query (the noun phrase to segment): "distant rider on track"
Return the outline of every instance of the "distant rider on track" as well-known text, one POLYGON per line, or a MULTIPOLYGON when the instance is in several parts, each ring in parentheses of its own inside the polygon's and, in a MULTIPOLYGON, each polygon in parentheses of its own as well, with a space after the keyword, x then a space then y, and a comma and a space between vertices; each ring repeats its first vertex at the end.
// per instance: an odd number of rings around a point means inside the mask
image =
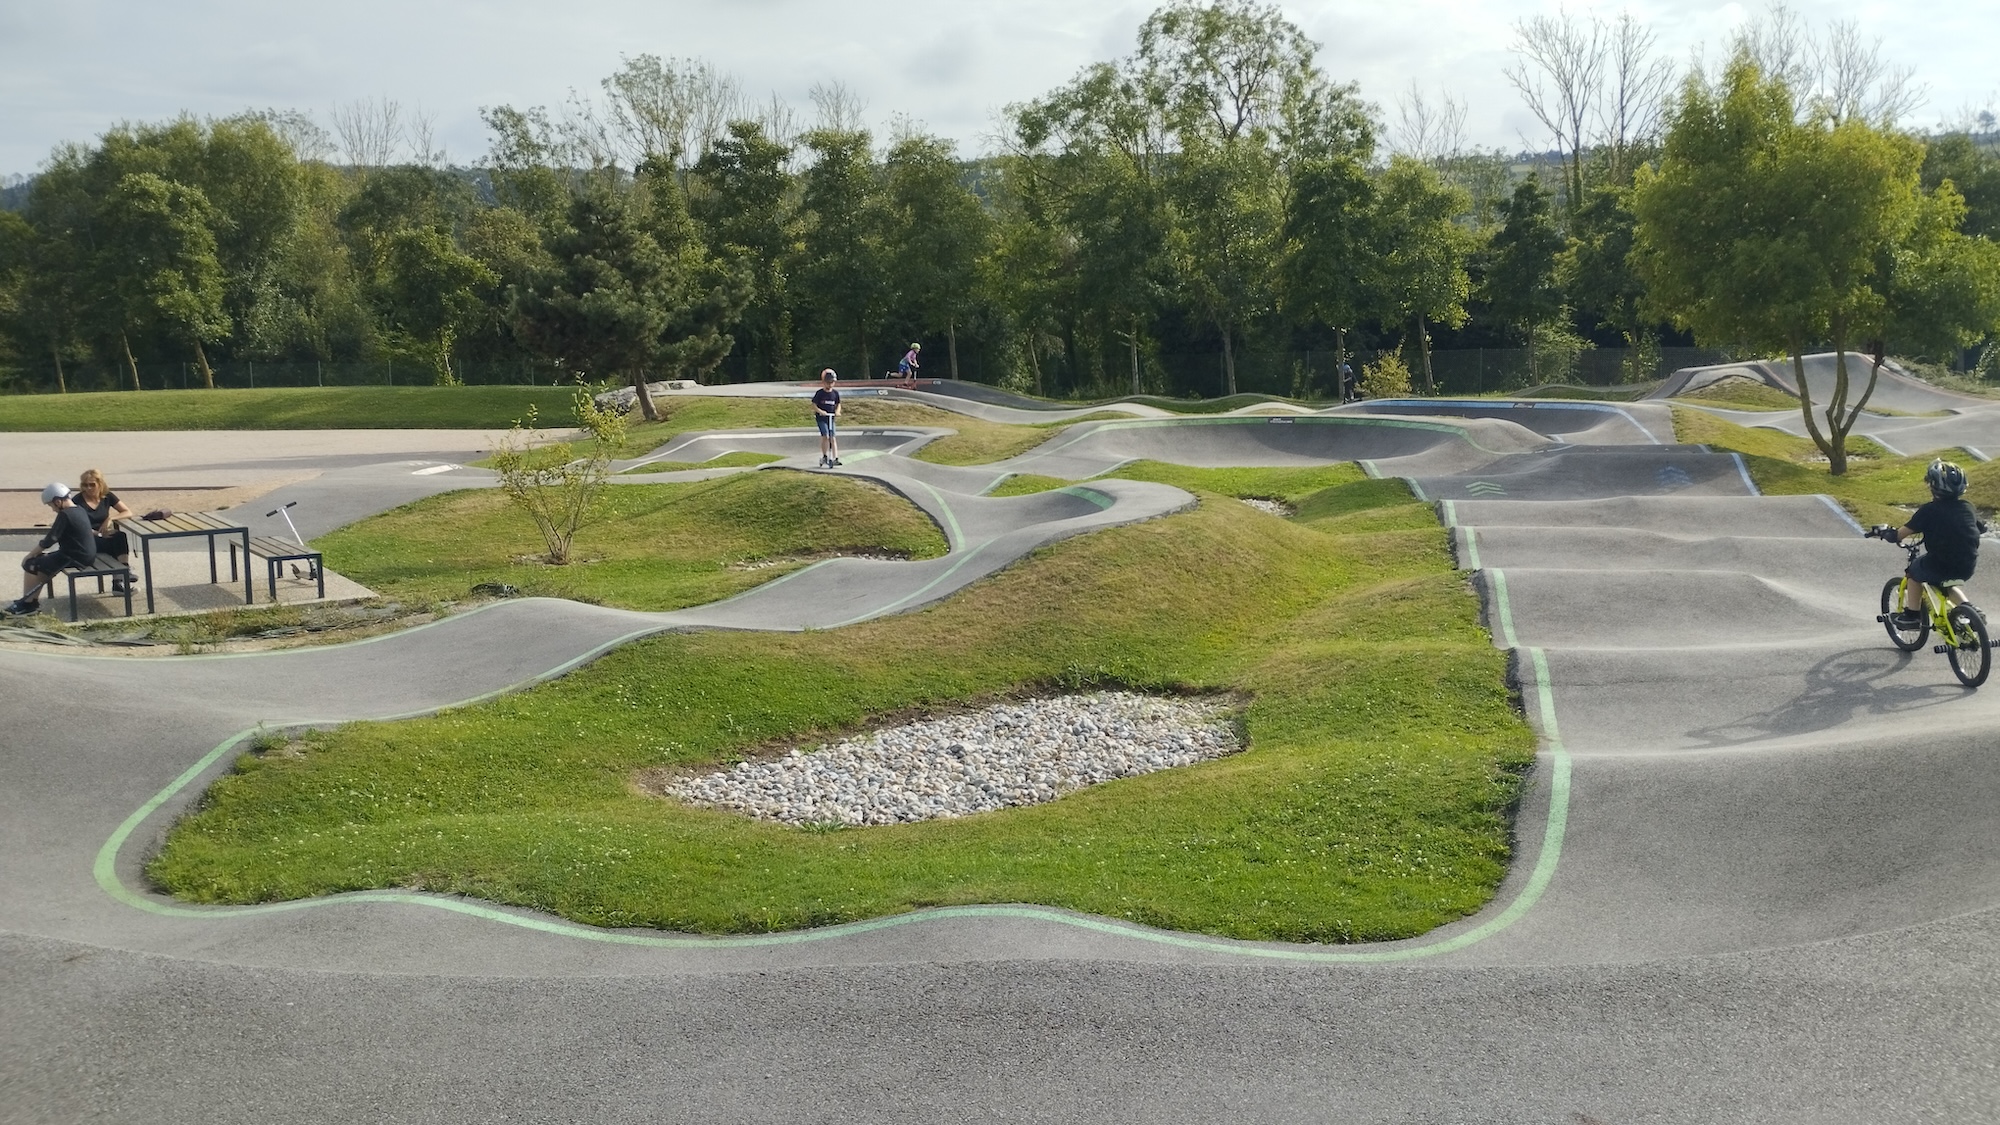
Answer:
POLYGON ((822 453, 819 468, 840 467, 835 423, 841 411, 841 395, 834 386, 838 376, 832 368, 823 369, 820 388, 813 393, 812 400, 821 440, 822 453))

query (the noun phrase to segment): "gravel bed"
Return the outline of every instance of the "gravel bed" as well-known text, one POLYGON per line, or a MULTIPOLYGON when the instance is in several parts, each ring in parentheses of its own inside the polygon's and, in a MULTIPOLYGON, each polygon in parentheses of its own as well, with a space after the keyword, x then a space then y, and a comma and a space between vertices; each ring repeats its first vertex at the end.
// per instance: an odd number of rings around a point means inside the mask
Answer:
POLYGON ((1282 518, 1288 518, 1295 514, 1295 510, 1291 505, 1278 501, 1256 498, 1240 498, 1241 502, 1258 510, 1282 518))
POLYGON ((794 750, 778 759, 740 763, 728 770, 669 782, 664 790, 693 804, 796 825, 880 825, 954 817, 1048 801, 1091 784, 1218 758, 1241 749, 1227 701, 1211 699, 1168 698, 1124 692, 1103 692, 992 705, 972 713, 919 721, 808 751, 794 750))

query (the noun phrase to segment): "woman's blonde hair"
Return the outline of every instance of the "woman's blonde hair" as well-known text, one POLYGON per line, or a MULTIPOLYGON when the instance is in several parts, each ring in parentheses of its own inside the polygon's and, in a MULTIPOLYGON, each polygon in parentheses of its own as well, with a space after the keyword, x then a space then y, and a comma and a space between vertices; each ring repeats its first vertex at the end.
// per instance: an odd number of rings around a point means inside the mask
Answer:
POLYGON ((108 483, 101 472, 94 468, 84 470, 80 477, 78 492, 85 492, 92 481, 96 481, 101 493, 109 493, 108 483))

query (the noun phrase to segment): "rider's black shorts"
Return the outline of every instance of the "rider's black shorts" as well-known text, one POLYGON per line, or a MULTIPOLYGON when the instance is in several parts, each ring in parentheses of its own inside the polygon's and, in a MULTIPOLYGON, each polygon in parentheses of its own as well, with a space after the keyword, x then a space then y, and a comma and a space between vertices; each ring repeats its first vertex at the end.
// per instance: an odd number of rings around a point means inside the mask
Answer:
POLYGON ((1968 576, 1947 573, 1936 561, 1933 556, 1926 554, 1917 558, 1906 571, 1906 576, 1915 581, 1934 585, 1949 581, 1964 581, 1968 576))

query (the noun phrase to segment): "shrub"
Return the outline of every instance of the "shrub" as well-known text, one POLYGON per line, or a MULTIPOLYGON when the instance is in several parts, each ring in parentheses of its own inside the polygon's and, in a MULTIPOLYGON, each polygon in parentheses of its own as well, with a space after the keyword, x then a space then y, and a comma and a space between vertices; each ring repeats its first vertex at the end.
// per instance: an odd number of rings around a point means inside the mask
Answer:
POLYGON ((575 535, 589 523, 610 475, 610 460, 624 445, 627 421, 614 407, 597 405, 587 386, 578 385, 571 400, 577 425, 590 444, 583 457, 569 440, 553 440, 538 428, 538 410, 531 403, 524 421, 517 421, 491 458, 504 494, 530 517, 544 540, 548 564, 567 565, 575 535))
POLYGON ((1402 397, 1410 394, 1412 385, 1410 371, 1401 358, 1392 353, 1380 358, 1376 363, 1364 367, 1359 383, 1362 394, 1370 399, 1402 397))

